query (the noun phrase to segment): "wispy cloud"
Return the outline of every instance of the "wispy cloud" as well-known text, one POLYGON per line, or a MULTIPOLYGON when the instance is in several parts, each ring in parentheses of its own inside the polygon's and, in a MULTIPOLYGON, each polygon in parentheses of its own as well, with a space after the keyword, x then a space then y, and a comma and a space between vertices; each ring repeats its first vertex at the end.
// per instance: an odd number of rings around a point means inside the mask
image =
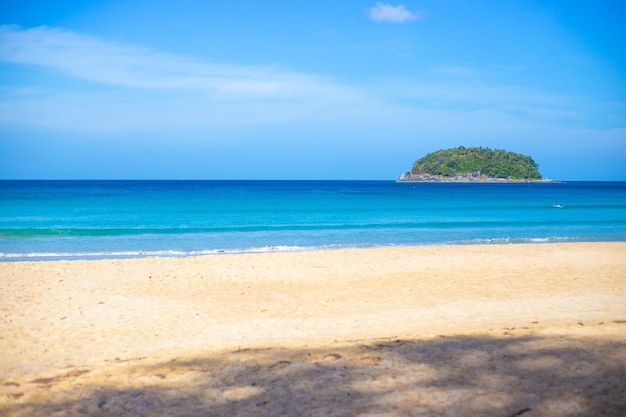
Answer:
POLYGON ((423 12, 408 10, 405 5, 401 4, 396 6, 386 3, 379 2, 373 7, 368 10, 368 15, 371 20, 381 23, 404 23, 417 20, 421 20, 424 16, 423 12))
POLYGON ((93 88, 77 83, 61 90, 43 77, 37 86, 11 86, 6 84, 0 91, 0 121, 19 121, 82 129, 100 129, 104 126, 121 129, 136 126, 178 125, 210 127, 216 125, 235 125, 302 121, 314 114, 318 122, 337 120, 349 109, 353 112, 371 108, 376 100, 367 90, 339 82, 329 77, 286 70, 277 65, 257 66, 214 63, 199 58, 162 52, 140 46, 103 41, 95 37, 59 28, 41 27, 27 29, 0 25, 0 61, 49 68, 72 79, 86 80, 93 83, 93 88))
POLYGON ((229 129, 264 125, 287 126, 300 130, 303 126, 333 126, 341 129, 373 126, 381 131, 402 127, 411 130, 447 131, 456 125, 459 131, 476 129, 476 113, 489 114, 490 123, 480 123, 479 128, 493 130, 499 119, 507 129, 515 123, 527 124, 580 117, 580 106, 569 99, 491 83, 487 79, 476 85, 467 78, 481 69, 476 66, 448 66, 407 79, 380 78, 356 84, 320 75, 290 71, 278 66, 257 66, 214 63, 201 58, 166 53, 141 46, 105 41, 95 37, 58 28, 42 27, 23 29, 16 26, 0 26, 0 61, 49 68, 68 77, 61 88, 47 77, 40 78, 37 85, 11 85, 5 82, 0 88, 0 125, 5 124, 87 131, 91 132, 170 129, 176 131, 210 132, 217 127, 229 129), (92 83, 72 82, 77 79, 92 83), (452 118, 459 123, 450 124, 452 118))
POLYGON ((0 61, 49 67, 73 77, 110 85, 138 88, 168 90, 190 90, 225 96, 234 95, 288 98, 320 90, 320 85, 329 83, 321 78, 288 72, 272 66, 250 66, 209 63, 189 57, 155 51, 144 47, 106 42, 94 37, 58 28, 42 27, 24 29, 14 26, 0 26, 0 61))

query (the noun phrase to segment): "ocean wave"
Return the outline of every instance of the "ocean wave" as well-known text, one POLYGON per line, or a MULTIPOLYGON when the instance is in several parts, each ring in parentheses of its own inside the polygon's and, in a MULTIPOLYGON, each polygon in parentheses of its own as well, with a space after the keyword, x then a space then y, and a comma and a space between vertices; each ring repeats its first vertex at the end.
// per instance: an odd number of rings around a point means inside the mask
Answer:
POLYGON ((233 254, 254 254, 280 252, 299 252, 329 250, 367 249, 397 247, 414 247, 482 245, 513 244, 539 244, 579 242, 626 241, 622 238, 606 239, 582 237, 557 237, 499 238, 484 238, 460 240, 426 242, 377 244, 373 243, 347 244, 330 244, 306 246, 290 245, 277 245, 241 248, 222 249, 182 250, 149 250, 74 252, 43 252, 21 253, 0 253, 0 261, 53 260, 82 260, 141 258, 150 257, 174 257, 213 256, 233 254))
POLYGON ((374 245, 352 245, 330 244, 331 245, 307 246, 281 245, 230 249, 210 249, 183 251, 182 250, 124 251, 65 252, 43 252, 21 253, 0 253, 0 259, 5 260, 26 260, 75 259, 99 259, 122 258, 165 257, 184 257, 214 255, 231 254, 261 253, 280 252, 295 252, 355 248, 374 247, 374 245))
POLYGON ((563 237, 553 236, 555 237, 515 237, 493 238, 485 238, 469 239, 452 242, 449 244, 464 245, 483 245, 498 244, 538 244, 561 243, 592 242, 619 242, 626 241, 626 238, 622 237, 563 237))
POLYGON ((43 228, 6 228, 0 229, 0 238, 39 238, 84 237, 129 236, 146 235, 186 235, 240 233, 271 232, 326 231, 392 229, 461 229, 478 227, 483 228, 512 228, 529 227, 596 226, 626 223, 624 219, 598 219, 581 221, 580 219, 544 220, 486 220, 482 218, 458 219, 433 219, 432 217, 421 220, 387 222, 375 222, 361 223, 357 221, 345 223, 290 224, 254 225, 209 227, 177 227, 155 228, 148 227, 112 228, 73 228, 69 227, 43 228))

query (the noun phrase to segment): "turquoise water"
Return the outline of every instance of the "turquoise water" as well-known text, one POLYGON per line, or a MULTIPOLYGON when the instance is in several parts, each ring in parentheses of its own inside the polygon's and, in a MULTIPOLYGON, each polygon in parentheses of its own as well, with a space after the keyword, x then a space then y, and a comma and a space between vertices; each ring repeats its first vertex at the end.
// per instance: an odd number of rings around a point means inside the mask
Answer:
POLYGON ((151 256, 184 256, 205 254, 418 245, 579 241, 626 241, 626 182, 587 182, 510 184, 398 183, 391 181, 0 181, 0 260, 97 258, 151 256))

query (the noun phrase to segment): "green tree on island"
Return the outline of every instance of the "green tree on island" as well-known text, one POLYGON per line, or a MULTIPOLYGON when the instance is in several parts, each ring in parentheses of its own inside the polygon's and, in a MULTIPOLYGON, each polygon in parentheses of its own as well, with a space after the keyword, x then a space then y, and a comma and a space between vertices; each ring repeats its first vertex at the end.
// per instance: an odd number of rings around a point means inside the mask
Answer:
POLYGON ((433 152, 415 161, 411 170, 411 175, 415 176, 426 175, 435 175, 445 177, 466 176, 510 179, 515 180, 541 180, 541 176, 537 169, 538 165, 530 156, 501 150, 493 150, 489 148, 477 147, 466 148, 462 146, 457 148, 433 152))

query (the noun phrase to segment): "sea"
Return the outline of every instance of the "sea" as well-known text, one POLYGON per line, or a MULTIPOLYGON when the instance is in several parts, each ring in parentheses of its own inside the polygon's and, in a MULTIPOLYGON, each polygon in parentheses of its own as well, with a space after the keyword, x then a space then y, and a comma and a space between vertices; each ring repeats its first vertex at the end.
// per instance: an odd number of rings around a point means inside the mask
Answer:
POLYGON ((244 253, 323 250, 404 246, 542 243, 571 242, 626 241, 626 182, 428 183, 383 181, 99 181, 0 181, 0 261, 127 258, 154 256, 175 257, 244 253))

